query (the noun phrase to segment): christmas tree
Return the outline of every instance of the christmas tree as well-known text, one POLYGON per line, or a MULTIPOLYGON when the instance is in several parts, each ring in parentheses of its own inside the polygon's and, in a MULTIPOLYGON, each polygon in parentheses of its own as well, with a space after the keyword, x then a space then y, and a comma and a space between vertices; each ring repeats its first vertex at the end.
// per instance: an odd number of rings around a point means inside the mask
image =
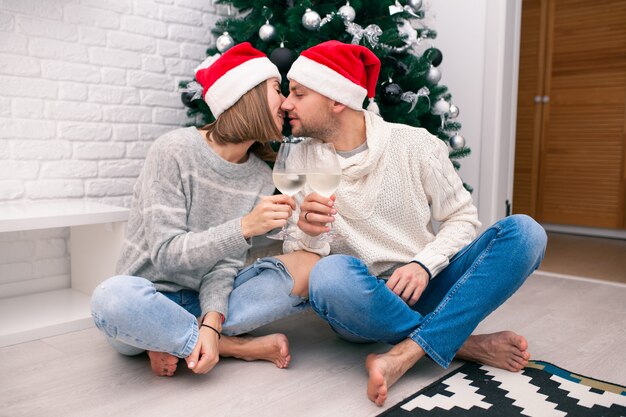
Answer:
MULTIPOLYGON (((442 75, 438 68, 443 58, 440 50, 432 46, 437 32, 424 25, 425 11, 421 0, 338 0, 333 1, 293 0, 215 0, 216 4, 227 5, 230 15, 218 21, 213 31, 217 38, 215 47, 207 50, 208 56, 224 52, 235 44, 246 41, 267 54, 283 75, 283 91, 288 93, 288 81, 285 76, 292 63, 301 51, 327 40, 334 40, 362 45, 373 51, 381 61, 381 71, 378 82, 376 100, 380 114, 385 120, 424 128, 449 145, 449 156, 456 169, 461 168, 458 159, 469 155, 470 151, 460 133, 461 124, 455 120, 460 110, 451 103, 451 96, 446 86, 439 84, 442 75)), ((214 121, 213 117, 197 90, 197 84, 188 81, 180 83, 183 89, 182 100, 199 126, 214 121)), ((471 186, 464 184, 470 192, 471 186)))

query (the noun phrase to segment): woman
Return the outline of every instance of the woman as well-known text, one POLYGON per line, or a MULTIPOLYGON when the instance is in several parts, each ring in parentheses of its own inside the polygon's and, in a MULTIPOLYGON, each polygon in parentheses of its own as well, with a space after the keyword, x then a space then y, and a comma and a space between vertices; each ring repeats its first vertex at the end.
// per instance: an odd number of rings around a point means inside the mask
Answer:
MULTIPOLYGON (((280 333, 257 338, 234 338, 221 335, 222 324, 228 317, 228 300, 236 273, 242 266, 252 238, 284 225, 295 206, 293 199, 283 195, 274 195, 270 168, 259 158, 273 155, 267 142, 280 138, 284 114, 280 108, 284 99, 280 90, 280 73, 267 57, 246 42, 232 48, 221 56, 209 58, 196 69, 196 78, 204 89, 206 101, 217 121, 199 130, 193 127, 172 131, 156 140, 150 150, 134 189, 133 202, 121 255, 117 267, 118 275, 107 280, 96 288, 92 297, 92 314, 97 327, 104 332, 111 345, 124 355, 137 355, 147 350, 153 372, 162 376, 173 376, 180 358, 185 358, 188 368, 197 373, 207 373, 219 361, 219 355, 272 361, 280 368, 288 367, 290 359, 287 338, 280 333)), ((294 281, 306 280, 309 271, 319 256, 301 251, 271 259, 293 273, 294 281)))

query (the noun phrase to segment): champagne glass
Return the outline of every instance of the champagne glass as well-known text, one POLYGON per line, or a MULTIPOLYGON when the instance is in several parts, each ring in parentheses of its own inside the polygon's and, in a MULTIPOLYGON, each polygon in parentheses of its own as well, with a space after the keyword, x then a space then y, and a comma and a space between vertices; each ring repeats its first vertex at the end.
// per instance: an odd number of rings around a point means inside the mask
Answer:
MULTIPOLYGON (((275 186, 281 193, 292 197, 298 193, 303 187, 306 181, 306 147, 303 143, 283 142, 280 146, 273 169, 273 181, 275 186)), ((280 232, 266 237, 278 240, 291 240, 295 239, 287 232, 286 223, 280 232)), ((295 209, 292 213, 292 219, 295 214, 295 209)))
MULTIPOLYGON (((330 197, 335 191, 339 185, 341 178, 341 169, 338 156, 332 143, 326 143, 319 141, 312 141, 309 146, 308 152, 309 168, 306 177, 306 181, 313 191, 325 197, 330 197)), ((339 237, 332 228, 332 223, 329 223, 331 231, 321 235, 320 240, 331 241, 336 241, 339 237)))

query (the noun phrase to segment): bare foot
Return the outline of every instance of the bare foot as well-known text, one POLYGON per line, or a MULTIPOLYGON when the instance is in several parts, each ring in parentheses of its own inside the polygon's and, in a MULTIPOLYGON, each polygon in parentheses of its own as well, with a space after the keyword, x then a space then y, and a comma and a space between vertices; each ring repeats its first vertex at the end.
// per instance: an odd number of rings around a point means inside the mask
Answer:
POLYGON ((177 364, 179 360, 179 358, 170 354, 163 352, 148 351, 148 355, 150 360, 152 370, 156 375, 161 376, 173 376, 177 368, 177 364))
POLYGON ((283 334, 272 334, 267 336, 257 337, 223 337, 220 342, 220 356, 229 357, 234 357, 248 361, 261 360, 272 362, 279 368, 287 368, 291 359, 287 337, 283 334))
POLYGON ((367 356, 366 363, 366 368, 369 374, 367 393, 369 399, 379 406, 383 405, 387 398, 388 389, 414 365, 425 353, 421 347, 411 340, 407 339, 395 346, 388 352, 384 354, 371 354, 367 356))
POLYGON ((526 366, 531 355, 527 351, 528 347, 528 343, 524 337, 511 331, 502 331, 500 332, 482 335, 470 336, 456 355, 459 358, 476 362, 514 372, 518 372, 526 366))
POLYGON ((367 390, 367 395, 369 399, 379 406, 383 405, 387 398, 388 387, 387 382, 387 375, 393 373, 387 370, 392 367, 386 360, 383 355, 371 354, 367 356, 366 363, 366 369, 368 370, 369 376, 367 390))

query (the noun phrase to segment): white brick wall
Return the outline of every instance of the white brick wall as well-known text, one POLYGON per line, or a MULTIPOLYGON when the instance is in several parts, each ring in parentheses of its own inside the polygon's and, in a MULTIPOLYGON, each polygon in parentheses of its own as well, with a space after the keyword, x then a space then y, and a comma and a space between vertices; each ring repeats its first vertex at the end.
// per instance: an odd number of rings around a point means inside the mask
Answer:
MULTIPOLYGON (((133 186, 149 147, 156 137, 187 122, 186 112, 180 101, 179 81, 191 78, 195 67, 205 56, 206 48, 214 42, 211 32, 212 25, 226 11, 211 0, 0 0, 0 202, 25 201, 66 198, 87 199, 115 205, 129 206, 133 186)), ((0 234, 0 298, 69 286, 68 229, 0 234)))

